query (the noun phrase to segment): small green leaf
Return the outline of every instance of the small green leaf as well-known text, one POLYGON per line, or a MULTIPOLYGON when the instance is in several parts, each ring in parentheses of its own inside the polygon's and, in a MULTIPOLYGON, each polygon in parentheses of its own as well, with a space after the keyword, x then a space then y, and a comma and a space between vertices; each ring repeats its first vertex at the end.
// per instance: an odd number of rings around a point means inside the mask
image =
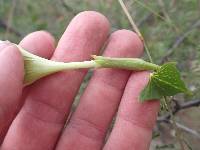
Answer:
POLYGON ((147 100, 151 100, 160 99, 162 98, 162 94, 159 90, 158 85, 157 87, 156 83, 153 82, 151 78, 148 84, 143 90, 140 95, 140 98, 139 98, 141 102, 143 102, 147 100))
POLYGON ((155 72, 151 76, 148 84, 143 90, 140 95, 140 101, 145 101, 155 99, 160 99, 164 96, 173 96, 179 93, 189 93, 189 91, 186 87, 177 68, 176 67, 176 63, 172 62, 170 62, 163 65, 155 72))
POLYGON ((172 96, 178 93, 183 93, 188 91, 188 90, 185 85, 182 79, 181 78, 180 74, 177 68, 176 67, 176 63, 172 62, 170 62, 161 66, 161 68, 154 73, 152 77, 153 83, 154 81, 159 88, 159 89, 163 95, 164 96, 172 96))

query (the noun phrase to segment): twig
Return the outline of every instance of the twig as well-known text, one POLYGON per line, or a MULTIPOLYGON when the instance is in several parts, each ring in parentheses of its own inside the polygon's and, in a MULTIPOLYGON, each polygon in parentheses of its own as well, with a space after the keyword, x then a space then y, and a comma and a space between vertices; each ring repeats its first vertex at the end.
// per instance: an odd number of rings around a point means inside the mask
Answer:
POLYGON ((144 4, 140 1, 138 0, 134 0, 134 2, 135 2, 139 5, 143 7, 152 13, 156 16, 163 20, 163 21, 167 20, 162 16, 160 15, 151 8, 144 4))
MULTIPOLYGON (((176 121, 176 126, 180 129, 188 133, 189 133, 194 136, 200 139, 200 133, 188 127, 177 122, 176 121)), ((168 123, 173 124, 173 121, 171 120, 166 119, 162 121, 164 123, 168 123)), ((161 122, 157 122, 160 123, 161 123, 161 122)))
POLYGON ((200 106, 200 100, 195 100, 187 102, 186 102, 181 105, 180 104, 180 109, 178 110, 185 109, 192 107, 196 107, 200 106))
POLYGON ((167 12, 165 6, 165 2, 164 4, 163 0, 158 0, 158 5, 159 3, 161 10, 162 8, 162 12, 164 16, 165 19, 166 17, 166 22, 167 20, 168 24, 172 25, 172 26, 176 32, 179 32, 179 28, 177 28, 177 27, 171 19, 167 12))
POLYGON ((134 0, 134 2, 135 2, 139 5, 143 7, 152 13, 156 16, 160 18, 160 19, 164 21, 170 26, 175 27, 173 28, 177 29, 176 25, 172 23, 174 22, 171 21, 171 22, 166 18, 162 16, 158 13, 156 12, 150 7, 144 4, 139 0, 134 0))
POLYGON ((182 139, 179 131, 180 131, 179 129, 183 130, 199 138, 200 138, 200 133, 181 124, 176 122, 174 118, 174 115, 181 110, 186 109, 192 107, 196 107, 200 106, 200 100, 195 100, 183 103, 184 104, 179 104, 177 100, 173 99, 173 100, 175 103, 176 104, 172 112, 172 110, 167 114, 163 116, 159 117, 158 116, 157 123, 163 123, 161 122, 167 123, 171 123, 174 127, 178 135, 177 134, 177 138, 180 144, 181 148, 182 149, 184 150, 184 147, 182 139))
POLYGON ((177 127, 177 123, 174 116, 173 112, 171 108, 171 101, 170 101, 165 97, 164 96, 165 101, 167 104, 169 113, 172 120, 171 119, 171 124, 172 124, 174 129, 175 129, 176 134, 176 138, 178 141, 180 145, 181 149, 181 150, 185 150, 184 145, 184 143, 182 139, 181 133, 178 126, 177 127))
POLYGON ((151 63, 153 62, 153 61, 148 48, 146 43, 142 35, 134 21, 125 5, 123 1, 124 0, 118 0, 123 10, 132 26, 134 30, 142 41, 143 41, 144 47, 148 57, 151 63))
POLYGON ((131 16, 126 7, 123 1, 122 0, 118 0, 127 17, 133 28, 138 35, 142 40, 143 42, 143 37, 138 28, 131 16))
MULTIPOLYGON (((176 123, 177 127, 180 128, 180 129, 185 131, 195 136, 200 139, 200 133, 199 133, 196 131, 188 127, 177 122, 176 123)), ((171 123, 171 120, 170 121, 171 123)))
MULTIPOLYGON (((187 109, 192 107, 196 107, 200 106, 200 100, 194 100, 187 102, 182 103, 184 104, 180 104, 179 105, 178 100, 173 100, 175 103, 176 104, 173 110, 173 115, 174 115, 180 111, 184 109, 187 109)), ((169 113, 163 116, 158 117, 157 122, 165 122, 165 121, 170 119, 170 114, 169 113)))
POLYGON ((171 22, 171 20, 165 8, 165 5, 163 1, 162 0, 158 0, 158 3, 161 8, 165 18, 169 21, 171 22))
POLYGON ((188 28, 188 30, 176 38, 175 42, 172 44, 171 49, 170 47, 167 51, 167 54, 162 58, 161 63, 161 64, 165 62, 168 58, 169 57, 172 55, 175 50, 184 40, 193 30, 199 27, 200 27, 200 20, 198 20, 188 28))

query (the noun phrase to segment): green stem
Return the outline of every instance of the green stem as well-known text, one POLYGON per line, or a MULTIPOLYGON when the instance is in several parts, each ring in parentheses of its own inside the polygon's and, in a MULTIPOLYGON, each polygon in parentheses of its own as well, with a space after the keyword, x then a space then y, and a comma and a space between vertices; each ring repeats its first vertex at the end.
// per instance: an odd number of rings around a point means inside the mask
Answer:
POLYGON ((70 70, 77 69, 92 68, 97 68, 98 66, 98 64, 93 60, 89 61, 77 62, 70 62, 66 63, 60 62, 54 62, 54 65, 60 69, 61 71, 64 70, 70 70))
POLYGON ((89 61, 77 62, 70 62, 66 63, 62 62, 55 62, 50 60, 42 59, 40 57, 40 61, 44 61, 45 65, 47 65, 54 68, 58 71, 67 70, 81 69, 88 68, 113 68, 131 70, 155 70, 159 69, 160 66, 157 65, 152 63, 147 62, 141 59, 135 58, 113 58, 109 57, 97 56, 93 55, 94 60, 89 61))
POLYGON ((25 71, 25 77, 24 81, 25 85, 28 85, 41 78, 54 73, 65 70, 83 69, 86 68, 116 68, 130 70, 156 70, 160 67, 158 65, 147 62, 141 59, 133 58, 113 58, 98 56, 93 56, 94 60, 89 61, 77 62, 70 62, 66 63, 62 62, 57 62, 45 59, 34 55, 29 53, 29 52, 22 50, 21 51, 24 57, 25 71))
POLYGON ((107 68, 116 68, 130 70, 155 70, 159 69, 160 66, 157 65, 152 63, 147 62, 141 59, 135 58, 114 58, 99 56, 91 56, 93 57, 95 62, 100 66, 98 67, 107 68))
POLYGON ((26 85, 30 84, 39 79, 46 76, 60 71, 67 70, 79 69, 88 68, 114 68, 130 70, 155 70, 159 69, 160 66, 157 65, 149 62, 147 62, 141 59, 135 58, 114 58, 99 56, 91 56, 95 59, 90 61, 76 62, 70 62, 66 63, 62 62, 57 62, 46 59, 40 57, 30 53, 22 48, 18 45, 15 45, 18 47, 24 58, 25 77, 24 82, 26 85))

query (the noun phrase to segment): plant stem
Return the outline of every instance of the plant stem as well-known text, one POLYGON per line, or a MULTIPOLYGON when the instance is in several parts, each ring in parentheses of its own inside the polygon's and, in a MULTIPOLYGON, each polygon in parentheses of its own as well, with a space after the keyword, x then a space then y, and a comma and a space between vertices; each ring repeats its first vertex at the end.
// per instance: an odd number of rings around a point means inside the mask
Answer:
POLYGON ((128 10, 124 2, 122 1, 124 0, 118 0, 122 8, 130 23, 134 30, 137 34, 143 43, 144 45, 144 47, 150 62, 153 63, 153 60, 151 56, 148 48, 143 36, 140 31, 133 19, 128 10))
POLYGON ((46 76, 60 71, 67 70, 79 69, 88 68, 114 68, 130 70, 156 70, 160 68, 161 67, 157 65, 149 62, 147 62, 141 59, 135 58, 113 58, 93 55, 94 60, 89 61, 77 62, 66 62, 68 63, 62 62, 57 62, 46 59, 35 55, 28 52, 18 45, 15 44, 19 49, 24 58, 25 77, 24 82, 26 85, 30 84, 39 79, 46 76))
POLYGON ((144 40, 142 35, 134 21, 131 16, 124 2, 122 1, 124 0, 118 0, 122 8, 130 23, 133 28, 142 41, 144 40))
MULTIPOLYGON (((155 70, 159 69, 160 66, 157 65, 152 63, 147 62, 141 59, 135 58, 115 58, 99 56, 95 56, 93 55, 94 60, 89 61, 77 62, 70 62, 66 63, 62 62, 56 62, 49 60, 44 59, 43 58, 43 62, 50 67, 56 67, 58 71, 67 70, 79 69, 90 68, 113 68, 129 70, 155 70)), ((40 60, 41 62, 42 60, 42 59, 40 60)))
POLYGON ((160 66, 157 65, 149 62, 147 62, 141 59, 135 58, 114 58, 99 56, 91 56, 93 57, 95 62, 100 66, 98 67, 107 68, 116 68, 130 70, 155 70, 159 69, 160 66))
POLYGON ((155 70, 159 69, 160 66, 157 65, 143 60, 138 58, 115 58, 100 56, 93 55, 91 56, 95 59, 90 61, 76 62, 66 62, 68 63, 62 62, 57 62, 46 59, 35 55, 30 53, 22 48, 18 45, 16 45, 19 49, 23 56, 24 56, 25 66, 28 65, 28 70, 31 66, 32 69, 35 65, 36 66, 38 70, 40 67, 38 66, 48 67, 53 69, 57 71, 68 70, 76 69, 91 68, 114 68, 130 70, 155 70))
POLYGON ((70 62, 66 63, 60 62, 54 62, 55 66, 57 66, 62 70, 68 70, 77 69, 92 68, 97 68, 98 66, 98 64, 93 60, 89 61, 77 62, 70 62))

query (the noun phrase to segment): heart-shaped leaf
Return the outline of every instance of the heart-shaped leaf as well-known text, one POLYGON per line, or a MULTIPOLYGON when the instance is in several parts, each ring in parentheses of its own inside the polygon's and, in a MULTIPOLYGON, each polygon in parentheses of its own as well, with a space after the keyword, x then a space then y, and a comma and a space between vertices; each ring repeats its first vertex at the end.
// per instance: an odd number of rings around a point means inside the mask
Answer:
POLYGON ((172 62, 170 62, 161 66, 161 67, 158 71, 153 74, 152 78, 153 82, 155 82, 157 86, 158 86, 160 90, 164 97, 165 96, 172 96, 178 93, 187 92, 188 90, 185 85, 177 68, 176 67, 176 63, 172 62))
POLYGON ((176 63, 172 62, 170 62, 163 65, 155 72, 151 75, 150 80, 148 84, 143 90, 141 93, 140 97, 140 101, 143 101, 155 99, 159 99, 163 97, 164 96, 173 96, 179 93, 188 93, 188 90, 185 85, 177 68, 176 67, 176 63))

